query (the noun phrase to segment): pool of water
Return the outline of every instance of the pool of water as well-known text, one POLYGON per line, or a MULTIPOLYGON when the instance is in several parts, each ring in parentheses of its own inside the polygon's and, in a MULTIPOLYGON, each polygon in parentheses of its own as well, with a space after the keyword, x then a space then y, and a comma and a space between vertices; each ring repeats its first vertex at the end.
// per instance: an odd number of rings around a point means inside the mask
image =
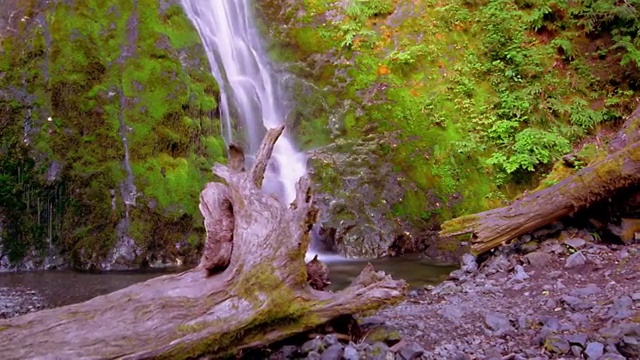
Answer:
MULTIPOLYGON (((44 307, 57 307, 85 301, 158 276, 185 271, 189 268, 175 268, 171 269, 140 271, 131 271, 100 273, 83 273, 67 270, 18 273, 0 273, 0 288, 19 290, 27 297, 37 293, 44 303, 44 307)), ((412 288, 442 282, 455 267, 436 264, 428 260, 418 256, 364 260, 350 260, 334 256, 323 258, 329 267, 331 284, 330 290, 339 290, 347 287, 370 261, 376 270, 382 270, 389 274, 395 279, 405 279, 412 288)))

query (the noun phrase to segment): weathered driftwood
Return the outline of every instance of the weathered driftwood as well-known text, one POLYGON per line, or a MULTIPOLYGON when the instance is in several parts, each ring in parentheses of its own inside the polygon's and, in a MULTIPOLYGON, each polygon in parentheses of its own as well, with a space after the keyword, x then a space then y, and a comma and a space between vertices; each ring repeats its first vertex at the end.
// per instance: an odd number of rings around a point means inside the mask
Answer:
POLYGON ((593 203, 607 198, 619 191, 640 184, 640 141, 626 146, 612 154, 582 169, 573 175, 548 188, 533 193, 514 202, 508 206, 476 214, 463 216, 443 223, 440 236, 453 236, 473 233, 471 249, 473 253, 480 254, 522 235, 569 215, 588 206, 593 203))
MULTIPOLYGON (((0 353, 2 359, 24 359, 28 358, 61 359, 102 358, 108 359, 187 358, 209 355, 214 358, 248 348, 264 345, 302 331, 309 330, 336 317, 370 310, 399 300, 404 296, 405 282, 393 280, 383 273, 376 273, 371 266, 367 267, 349 288, 336 293, 317 291, 308 286, 304 257, 309 241, 309 231, 316 212, 312 202, 309 179, 305 177, 298 182, 296 199, 288 208, 272 197, 260 191, 264 170, 277 135, 264 142, 255 164, 249 172, 239 172, 220 165, 214 166, 214 172, 226 181, 228 187, 208 186, 202 197, 205 218, 215 213, 226 190, 234 217, 231 250, 219 245, 230 256, 224 271, 211 275, 201 267, 179 274, 163 276, 78 304, 38 312, 7 320, 0 320, 0 353), (223 196, 208 196, 222 191, 223 196)), ((213 234, 212 223, 205 221, 209 235, 213 234)), ((227 229, 228 224, 221 224, 222 229, 227 229)), ((224 205, 220 211, 229 211, 224 205)))

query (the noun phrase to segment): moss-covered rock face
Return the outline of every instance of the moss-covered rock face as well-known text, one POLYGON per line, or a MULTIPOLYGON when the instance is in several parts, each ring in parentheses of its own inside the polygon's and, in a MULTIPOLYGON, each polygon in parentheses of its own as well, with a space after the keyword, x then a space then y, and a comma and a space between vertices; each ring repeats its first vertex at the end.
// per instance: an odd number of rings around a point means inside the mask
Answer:
POLYGON ((3 33, 0 60, 0 203, 2 256, 12 264, 28 264, 32 267, 46 266, 56 256, 78 268, 91 269, 129 268, 146 264, 167 263, 193 260, 204 231, 198 208, 198 195, 205 182, 211 180, 210 169, 214 162, 224 160, 224 149, 216 116, 218 90, 201 47, 198 35, 178 4, 171 1, 140 0, 132 1, 32 1, 19 1, 10 30, 3 33))
MULTIPOLYGON (((632 109, 639 86, 637 41, 640 24, 631 5, 604 1, 493 0, 481 1, 459 0, 315 0, 311 1, 267 0, 259 2, 266 29, 274 40, 270 46, 274 58, 291 64, 290 70, 318 89, 313 96, 302 91, 304 108, 295 124, 301 143, 311 149, 341 140, 356 143, 370 136, 391 140, 380 146, 376 162, 314 162, 316 181, 331 183, 323 189, 342 209, 347 219, 334 218, 337 233, 380 233, 387 245, 398 234, 374 219, 398 218, 401 223, 423 224, 423 229, 453 217, 502 205, 526 189, 533 189, 562 155, 578 151, 586 139, 604 129, 613 127, 632 109), (403 193, 391 207, 363 206, 360 186, 343 187, 345 173, 354 182, 374 189, 367 201, 375 205, 385 199, 385 185, 403 177, 403 193)), ((359 253, 380 253, 378 235, 361 236, 359 253)), ((351 154, 351 147, 333 146, 334 158, 351 154)))

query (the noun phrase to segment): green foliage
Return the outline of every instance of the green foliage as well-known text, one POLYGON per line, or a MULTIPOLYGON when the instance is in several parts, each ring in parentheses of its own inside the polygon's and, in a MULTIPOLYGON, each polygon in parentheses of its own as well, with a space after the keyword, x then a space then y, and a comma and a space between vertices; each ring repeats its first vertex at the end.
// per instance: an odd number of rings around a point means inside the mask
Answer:
MULTIPOLYGON (((361 138, 380 131, 390 138, 385 154, 399 172, 418 185, 419 189, 410 191, 394 211, 397 216, 421 218, 436 216, 442 219, 465 212, 482 210, 501 203, 534 183, 559 157, 572 150, 572 145, 626 113, 634 94, 633 79, 625 79, 622 73, 632 74, 638 57, 636 2, 614 3, 601 0, 560 1, 554 0, 457 0, 445 2, 430 0, 417 2, 401 0, 385 7, 375 7, 373 2, 355 1, 344 2, 336 0, 308 0, 288 10, 290 28, 322 34, 323 46, 315 53, 330 53, 332 61, 310 63, 322 77, 304 76, 326 88, 333 89, 338 104, 348 104, 349 111, 340 114, 343 124, 341 136, 361 138), (594 48, 589 42, 602 36, 614 40, 594 48), (613 55, 622 68, 611 69, 613 55), (445 206, 454 196, 463 200, 445 206), (602 75, 616 70, 616 78, 602 75), (301 13, 307 18, 302 22, 296 21, 301 13), (393 21, 386 16, 394 11, 393 21)), ((304 61, 315 51, 308 47, 299 59, 304 61)), ((317 121, 326 121, 327 117, 316 117, 317 121)))
POLYGON ((537 165, 542 164, 548 164, 562 155, 571 150, 571 145, 569 141, 555 134, 533 128, 528 128, 514 135, 514 144, 504 152, 496 152, 486 161, 492 165, 497 165, 503 168, 508 173, 512 173, 518 170, 534 171, 537 165))

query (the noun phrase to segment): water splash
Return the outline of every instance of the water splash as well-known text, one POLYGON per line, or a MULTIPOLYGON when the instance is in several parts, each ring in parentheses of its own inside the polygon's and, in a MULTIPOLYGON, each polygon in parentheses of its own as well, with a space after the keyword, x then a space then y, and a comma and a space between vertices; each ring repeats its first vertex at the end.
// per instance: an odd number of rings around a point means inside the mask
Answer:
MULTIPOLYGON (((254 25, 251 0, 182 0, 183 6, 188 16, 195 26, 202 40, 213 74, 220 86, 220 100, 222 132, 226 142, 242 143, 247 161, 252 162, 267 128, 278 127, 291 112, 291 101, 287 96, 282 83, 284 76, 279 77, 272 69, 259 33, 254 25)), ((263 191, 277 195, 281 202, 288 204, 295 199, 295 183, 307 172, 305 154, 298 151, 286 131, 275 144, 272 158, 267 168, 263 185, 263 191)))

